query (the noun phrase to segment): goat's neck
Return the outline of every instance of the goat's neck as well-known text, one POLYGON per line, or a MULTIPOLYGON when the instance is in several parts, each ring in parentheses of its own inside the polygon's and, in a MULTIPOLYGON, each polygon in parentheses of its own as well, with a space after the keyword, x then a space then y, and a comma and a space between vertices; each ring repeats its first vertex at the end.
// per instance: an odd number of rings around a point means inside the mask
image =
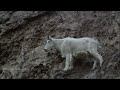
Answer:
POLYGON ((62 39, 53 39, 53 41, 57 49, 60 50, 60 48, 64 40, 62 39))

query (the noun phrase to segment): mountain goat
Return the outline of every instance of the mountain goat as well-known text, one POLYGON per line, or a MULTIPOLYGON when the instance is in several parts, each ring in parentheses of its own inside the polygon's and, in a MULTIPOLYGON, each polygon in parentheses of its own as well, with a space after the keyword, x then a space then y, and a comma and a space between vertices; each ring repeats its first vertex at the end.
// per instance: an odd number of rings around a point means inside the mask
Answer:
POLYGON ((65 66, 64 71, 65 71, 69 70, 73 68, 73 57, 80 53, 82 53, 89 54, 95 58, 93 65, 92 71, 94 69, 95 69, 97 62, 98 59, 100 63, 100 66, 102 66, 103 59, 101 55, 98 53, 97 48, 99 47, 99 43, 98 40, 96 40, 92 38, 87 37, 81 38, 73 38, 69 37, 61 39, 57 39, 50 37, 49 36, 46 44, 44 48, 45 52, 46 51, 52 48, 53 47, 54 47, 60 51, 62 56, 62 57, 66 58, 65 66))

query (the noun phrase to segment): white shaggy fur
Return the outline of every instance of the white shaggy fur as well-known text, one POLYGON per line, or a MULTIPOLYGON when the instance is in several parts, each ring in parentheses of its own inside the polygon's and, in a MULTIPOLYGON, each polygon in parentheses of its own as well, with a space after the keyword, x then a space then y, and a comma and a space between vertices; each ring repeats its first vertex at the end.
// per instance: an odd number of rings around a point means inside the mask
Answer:
POLYGON ((45 46, 44 49, 45 50, 51 49, 53 47, 57 48, 61 53, 62 57, 66 58, 65 66, 64 70, 67 71, 65 70, 69 70, 73 68, 73 56, 75 56, 79 53, 83 53, 92 55, 95 59, 94 61, 93 68, 91 69, 95 69, 97 62, 98 59, 100 62, 100 66, 102 66, 103 59, 101 55, 98 53, 97 49, 99 45, 98 40, 94 40, 96 39, 86 37, 82 38, 73 38, 69 37, 61 39, 57 39, 49 37, 45 46))

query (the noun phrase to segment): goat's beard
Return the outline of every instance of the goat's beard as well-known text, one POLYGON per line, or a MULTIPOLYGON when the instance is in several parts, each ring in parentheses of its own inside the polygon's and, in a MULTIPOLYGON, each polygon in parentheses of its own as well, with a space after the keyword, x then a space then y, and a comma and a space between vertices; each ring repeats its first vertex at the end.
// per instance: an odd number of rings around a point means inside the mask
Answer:
POLYGON ((45 53, 47 53, 47 57, 48 56, 54 55, 53 54, 58 52, 58 50, 52 48, 45 53))

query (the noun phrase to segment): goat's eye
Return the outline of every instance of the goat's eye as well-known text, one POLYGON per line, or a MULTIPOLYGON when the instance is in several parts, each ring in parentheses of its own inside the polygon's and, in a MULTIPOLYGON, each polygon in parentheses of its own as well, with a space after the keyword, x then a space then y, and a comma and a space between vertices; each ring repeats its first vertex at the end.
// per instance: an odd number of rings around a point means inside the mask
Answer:
POLYGON ((50 43, 50 41, 47 42, 50 43))

